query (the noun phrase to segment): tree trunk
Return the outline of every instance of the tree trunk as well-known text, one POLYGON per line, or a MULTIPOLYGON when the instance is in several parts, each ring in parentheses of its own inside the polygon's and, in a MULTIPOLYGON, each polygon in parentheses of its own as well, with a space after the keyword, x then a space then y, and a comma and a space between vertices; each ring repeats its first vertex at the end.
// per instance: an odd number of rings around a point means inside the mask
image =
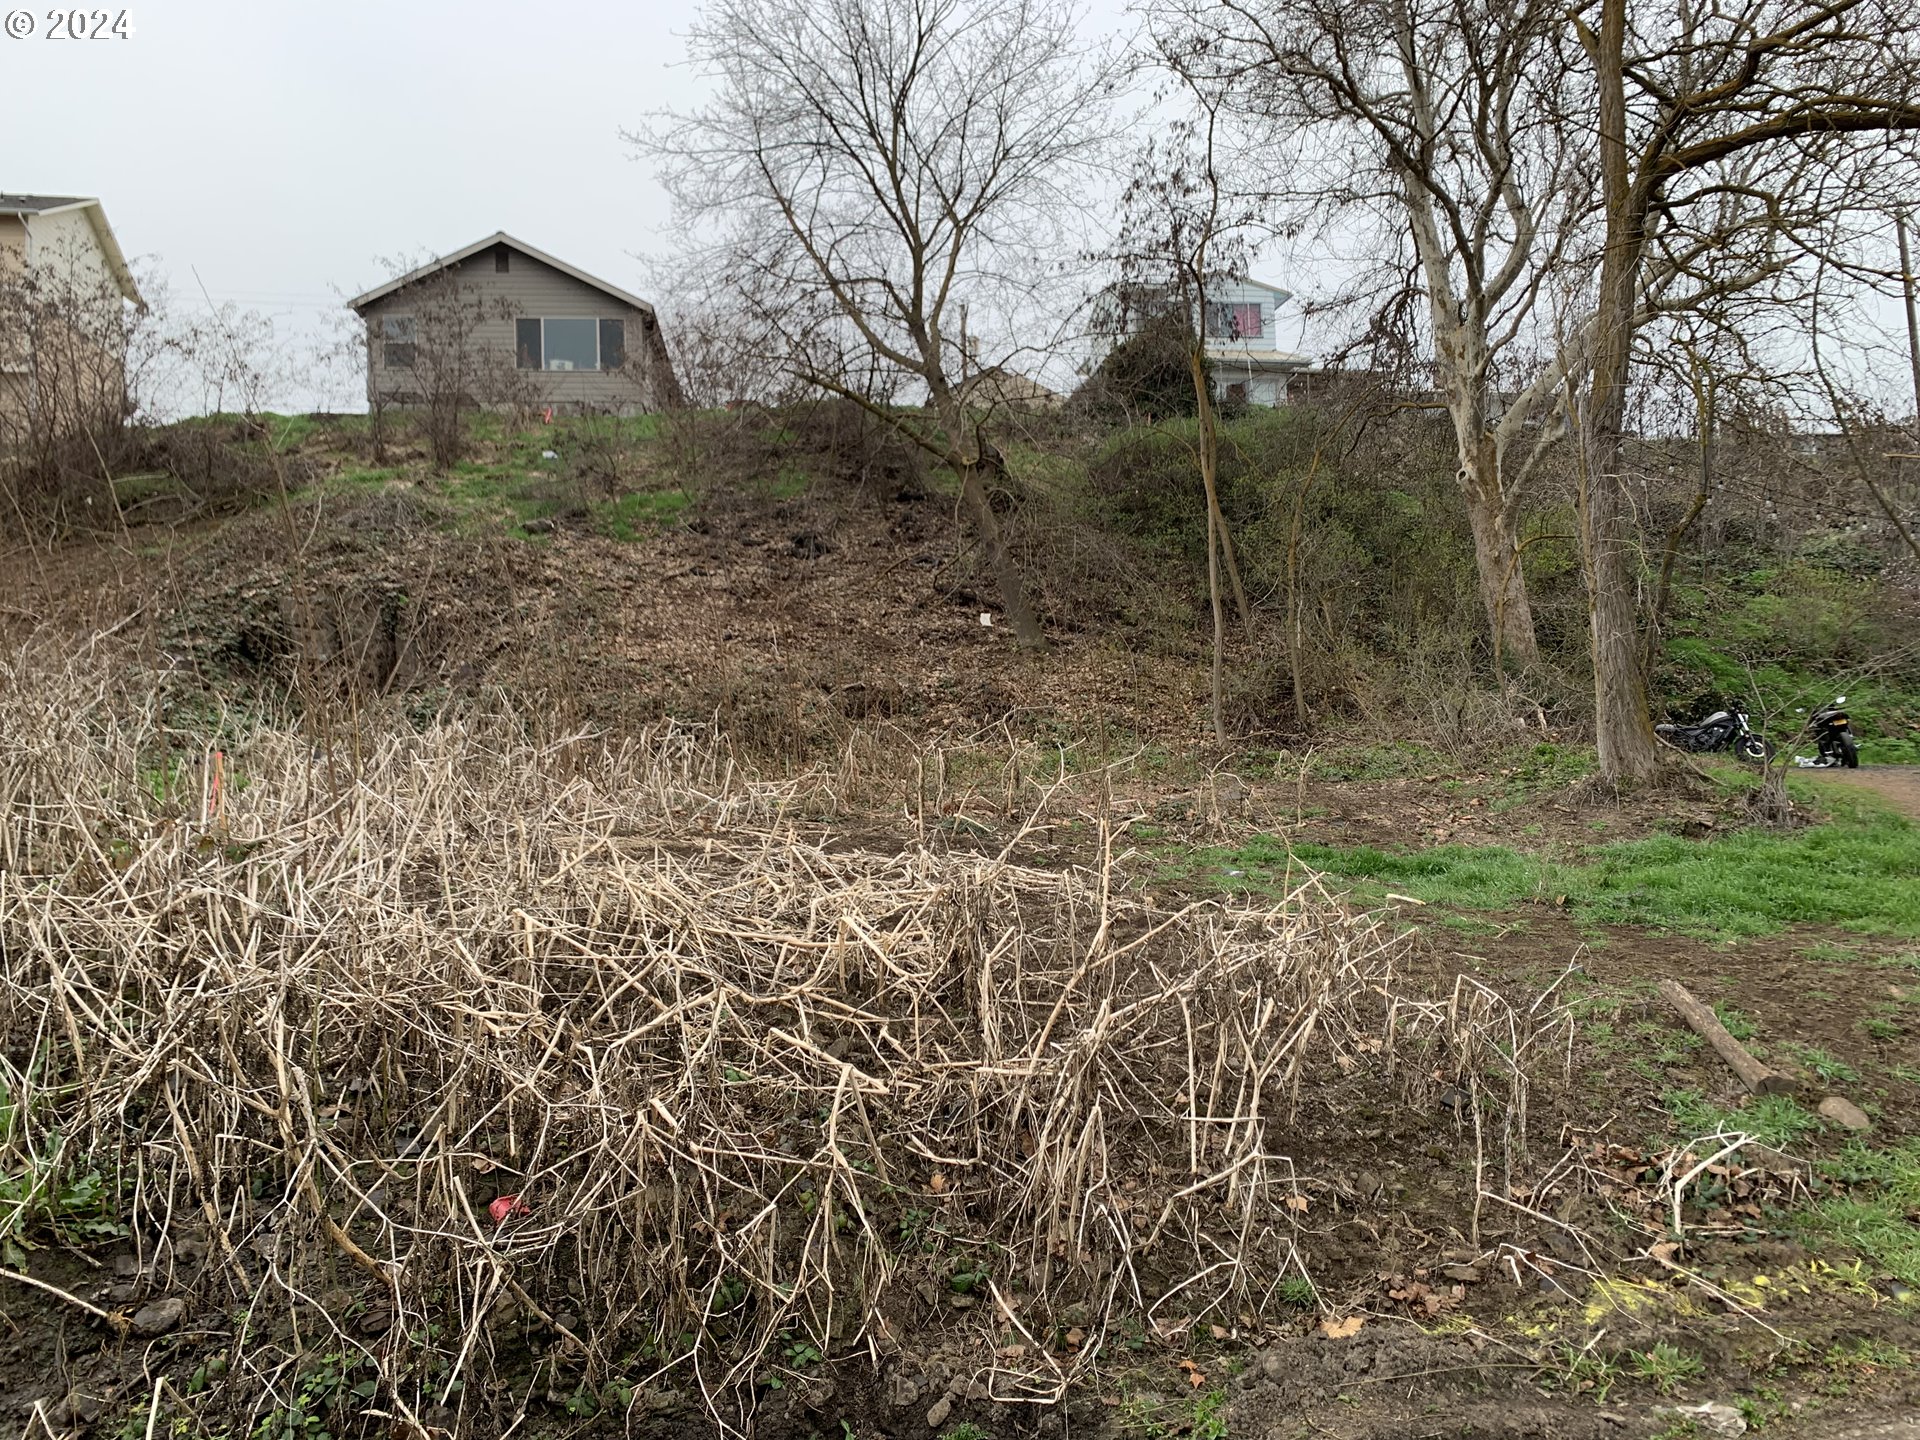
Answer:
POLYGON ((957 462, 954 466, 961 484, 963 498, 979 534, 984 554, 1001 596, 1003 608, 1018 645, 1025 649, 1044 649, 1045 635, 1030 605, 1021 577, 1007 548, 992 506, 985 476, 999 472, 999 465, 984 455, 971 462, 957 462))
POLYGON ((1512 528, 1490 443, 1482 446, 1473 466, 1463 464, 1459 476, 1474 540, 1477 577, 1495 651, 1496 669, 1503 674, 1508 664, 1524 669, 1538 661, 1538 646, 1518 541, 1512 528))
POLYGON ((1583 549, 1588 586, 1598 760, 1603 778, 1617 785, 1649 780, 1661 772, 1661 756, 1650 718, 1637 599, 1635 546, 1621 460, 1634 313, 1648 206, 1647 178, 1631 176, 1627 151, 1624 70, 1626 0, 1604 0, 1599 37, 1592 54, 1599 94, 1599 135, 1606 237, 1596 310, 1594 364, 1584 438, 1586 464, 1581 512, 1583 549))
POLYGON ((933 402, 946 436, 945 459, 961 485, 962 499, 977 531, 985 558, 1001 597, 1002 606, 1020 649, 1045 649, 1045 635, 1031 607, 1023 581, 1007 547, 991 502, 989 480, 1004 473, 999 454, 972 434, 966 416, 942 373, 936 369, 928 379, 933 402))

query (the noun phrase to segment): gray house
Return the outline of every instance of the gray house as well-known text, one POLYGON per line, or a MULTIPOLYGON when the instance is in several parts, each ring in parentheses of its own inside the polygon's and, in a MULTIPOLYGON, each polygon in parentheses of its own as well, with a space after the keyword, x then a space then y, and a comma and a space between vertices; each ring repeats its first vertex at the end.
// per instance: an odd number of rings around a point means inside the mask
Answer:
POLYGON ((515 404, 552 408, 559 413, 648 413, 679 404, 682 397, 652 305, 500 231, 358 296, 348 303, 369 325, 368 391, 370 404, 422 404, 435 386, 458 385, 472 403, 495 408, 515 404))

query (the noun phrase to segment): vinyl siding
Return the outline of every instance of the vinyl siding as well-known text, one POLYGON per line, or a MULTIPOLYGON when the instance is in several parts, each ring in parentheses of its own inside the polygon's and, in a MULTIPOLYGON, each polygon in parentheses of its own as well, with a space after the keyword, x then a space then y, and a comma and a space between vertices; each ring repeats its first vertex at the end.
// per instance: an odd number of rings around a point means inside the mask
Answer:
MULTIPOLYGON (((476 255, 458 267, 459 282, 487 299, 489 312, 502 307, 511 313, 490 315, 475 328, 475 339, 511 363, 515 353, 515 321, 519 318, 569 318, 620 319, 625 322, 626 365, 619 371, 518 371, 535 393, 535 403, 569 411, 649 412, 671 403, 676 393, 670 373, 661 361, 653 316, 517 251, 510 251, 510 270, 502 275, 495 268, 494 250, 476 255)), ((419 382, 411 369, 386 367, 383 344, 373 344, 369 369, 369 399, 381 396, 394 403, 417 390, 419 382)), ((371 303, 360 312, 372 324, 384 317, 410 315, 409 290, 403 289, 371 303)))

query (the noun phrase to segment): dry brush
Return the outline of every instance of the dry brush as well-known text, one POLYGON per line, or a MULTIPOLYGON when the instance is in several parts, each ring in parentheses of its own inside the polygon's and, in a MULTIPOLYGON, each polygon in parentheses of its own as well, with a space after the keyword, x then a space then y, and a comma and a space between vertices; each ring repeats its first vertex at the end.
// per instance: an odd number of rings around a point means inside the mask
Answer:
POLYGON ((1479 1148, 1490 1173, 1525 1148, 1524 1055, 1558 1020, 1515 1013, 1489 991, 1421 1001, 1396 979, 1399 939, 1330 900, 1308 873, 1282 905, 1159 905, 1125 883, 1123 827, 1099 816, 1084 866, 1023 865, 1019 838, 998 853, 847 848, 801 818, 810 780, 758 781, 738 768, 717 736, 666 726, 629 738, 548 736, 507 712, 330 737, 233 717, 178 735, 137 670, 19 655, 0 677, 0 1077, 11 1102, 7 1170, 39 1157, 108 1176, 133 1243, 234 1335, 255 1410, 283 1402, 305 1351, 347 1350, 379 1375, 372 1404, 406 1423, 451 1404, 475 1432, 506 1426, 527 1397, 494 1386, 510 1369, 553 1391, 669 1372, 728 1412, 797 1355, 885 1357, 935 1321, 978 1333, 981 1376, 1000 1400, 1053 1400, 1119 1328, 1163 1336, 1270 1315, 1283 1280, 1311 1275, 1310 1230, 1333 1193, 1301 1146, 1366 1096, 1460 1085, 1499 1100, 1479 1148))

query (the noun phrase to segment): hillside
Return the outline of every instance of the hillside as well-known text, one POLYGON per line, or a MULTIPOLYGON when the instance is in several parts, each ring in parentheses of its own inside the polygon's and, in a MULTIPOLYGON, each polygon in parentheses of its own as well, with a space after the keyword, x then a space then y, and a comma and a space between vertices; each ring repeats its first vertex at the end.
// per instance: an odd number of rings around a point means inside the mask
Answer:
POLYGON ((1752 773, 1710 758, 1665 789, 1619 796, 1594 785, 1582 710, 1578 579, 1549 487, 1528 561, 1546 659, 1505 693, 1489 678, 1465 533, 1425 430, 1383 431, 1332 465, 1310 413, 1235 419, 1223 488, 1256 614, 1231 640, 1233 745, 1211 742, 1205 585, 1179 429, 1109 433, 1063 421, 1006 433, 1004 517, 1052 641, 1036 655, 1011 644, 940 475, 882 433, 829 408, 507 428, 483 422, 451 472, 359 419, 215 418, 151 436, 150 465, 78 508, 116 518, 19 551, 0 622, 0 944, 6 1299, 0 1409, 59 1434, 370 1435, 760 1434, 1402 1437, 1413 1412, 1462 1435, 1678 1435, 1710 1420, 1809 1436, 1901 1416, 1920 1396, 1919 1068, 1920 829, 1901 790, 1919 719, 1908 571, 1895 556, 1731 507, 1685 551, 1658 677, 1676 710, 1740 690, 1783 740, 1792 706, 1841 682, 1858 694, 1869 769, 1787 778, 1787 824, 1756 808, 1752 773), (1754 1097, 1655 989, 1684 983, 1795 1092, 1754 1097), (1817 1108, 1831 1094, 1861 1107, 1858 1133, 1817 1108))

